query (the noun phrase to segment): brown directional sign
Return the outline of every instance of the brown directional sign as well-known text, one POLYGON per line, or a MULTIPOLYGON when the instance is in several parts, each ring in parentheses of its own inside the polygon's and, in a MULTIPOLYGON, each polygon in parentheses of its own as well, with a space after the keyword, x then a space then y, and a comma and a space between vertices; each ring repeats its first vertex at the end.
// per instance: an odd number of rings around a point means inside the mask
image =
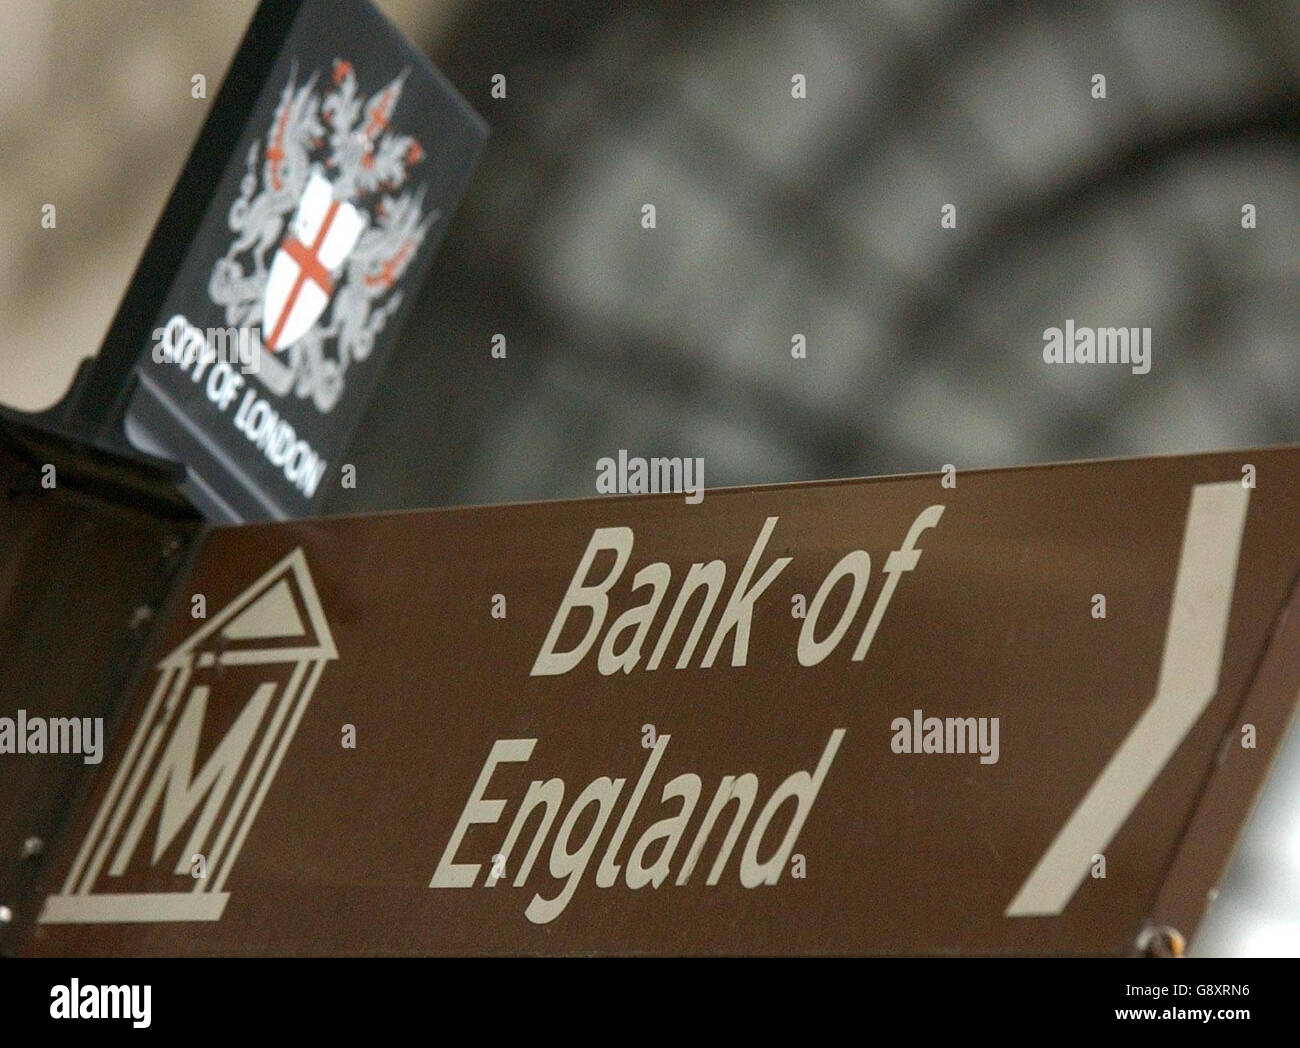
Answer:
POLYGON ((27 952, 37 954, 1129 953, 1150 920, 1173 920, 1190 937, 1300 691, 1300 631, 1282 621, 1300 568, 1300 448, 709 492, 698 505, 675 494, 214 528, 172 599, 138 694, 58 850, 27 952))

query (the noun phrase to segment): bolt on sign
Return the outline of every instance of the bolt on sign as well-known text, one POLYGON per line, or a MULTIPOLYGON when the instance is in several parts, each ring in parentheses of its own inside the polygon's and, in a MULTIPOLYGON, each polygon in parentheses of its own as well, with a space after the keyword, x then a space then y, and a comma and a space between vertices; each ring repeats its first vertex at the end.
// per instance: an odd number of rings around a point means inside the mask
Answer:
POLYGON ((211 528, 160 629, 142 681, 90 791, 62 836, 29 954, 561 954, 1130 953, 1154 923, 1191 937, 1297 701, 1300 666, 1300 597, 1300 449, 1285 449, 970 472, 953 487, 924 476, 715 491, 697 506, 670 494, 211 528), (213 617, 196 623, 188 609, 201 592, 213 617))

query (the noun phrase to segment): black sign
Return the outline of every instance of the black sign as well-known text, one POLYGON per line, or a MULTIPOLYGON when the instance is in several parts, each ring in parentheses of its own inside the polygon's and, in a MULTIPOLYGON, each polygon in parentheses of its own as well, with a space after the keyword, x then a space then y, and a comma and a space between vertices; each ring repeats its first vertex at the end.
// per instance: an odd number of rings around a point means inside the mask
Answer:
MULTIPOLYGON (((124 411, 125 434, 137 449, 187 464, 186 492, 211 518, 233 520, 297 517, 312 513, 330 482, 338 484, 344 451, 486 138, 486 126, 438 72, 365 0, 347 0, 298 8, 234 144, 153 323, 139 348, 136 389, 124 411)), ((243 48, 257 45, 252 30, 243 48)))

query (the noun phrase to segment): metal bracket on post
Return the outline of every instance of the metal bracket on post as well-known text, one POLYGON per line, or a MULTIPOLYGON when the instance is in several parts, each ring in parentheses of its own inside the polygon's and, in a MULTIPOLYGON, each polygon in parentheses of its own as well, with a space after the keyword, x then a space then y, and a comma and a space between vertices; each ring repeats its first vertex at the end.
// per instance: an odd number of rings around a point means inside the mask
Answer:
MULTIPOLYGON (((44 863, 97 762, 111 743, 121 699, 129 690, 158 620, 204 531, 200 515, 176 490, 179 467, 84 444, 55 431, 26 425, 9 414, 0 419, 0 682, 5 717, 90 725, 96 753, 26 752, 6 754, 0 766, 0 912, 0 953, 14 953, 31 928, 45 883, 44 863)), ((83 751, 91 746, 79 730, 83 751)))

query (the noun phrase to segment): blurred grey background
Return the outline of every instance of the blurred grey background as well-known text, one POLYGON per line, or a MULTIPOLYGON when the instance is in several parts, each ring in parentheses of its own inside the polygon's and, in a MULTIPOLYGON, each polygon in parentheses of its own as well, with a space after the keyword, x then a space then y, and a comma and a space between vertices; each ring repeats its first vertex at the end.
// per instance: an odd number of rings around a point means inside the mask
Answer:
MULTIPOLYGON (((336 494, 332 512, 593 495, 596 458, 617 453, 704 456, 709 486, 1243 446, 1300 440, 1300 4, 1278 0, 1072 3, 929 0, 518 2, 379 0, 493 126, 493 137, 353 449, 359 487, 336 494), (1151 326, 1154 364, 1146 376, 1118 366, 1047 366, 1041 359, 1043 331, 1071 319, 1084 326, 1151 326), (492 334, 507 336, 507 360, 489 359, 492 334), (640 229, 642 204, 656 205, 657 230, 640 229), (957 229, 940 229, 942 205, 957 205, 957 229), (507 76, 507 99, 489 97, 492 74, 507 76), (807 77, 807 99, 791 98, 792 74, 807 77), (807 336, 807 360, 791 359, 794 334, 807 336), (1105 74, 1107 99, 1090 96, 1092 74, 1105 74), (1257 229, 1242 229, 1241 206, 1257 207, 1257 229)), ((190 76, 204 73, 211 97, 254 5, 251 0, 0 0, 0 401, 32 410, 57 400, 80 357, 94 352, 209 103, 190 98, 190 76), (58 234, 40 228, 40 206, 58 205, 58 234)), ((1293 735, 1263 806, 1198 945, 1204 952, 1300 952, 1300 823, 1287 814, 1300 792, 1300 736, 1293 735)))

